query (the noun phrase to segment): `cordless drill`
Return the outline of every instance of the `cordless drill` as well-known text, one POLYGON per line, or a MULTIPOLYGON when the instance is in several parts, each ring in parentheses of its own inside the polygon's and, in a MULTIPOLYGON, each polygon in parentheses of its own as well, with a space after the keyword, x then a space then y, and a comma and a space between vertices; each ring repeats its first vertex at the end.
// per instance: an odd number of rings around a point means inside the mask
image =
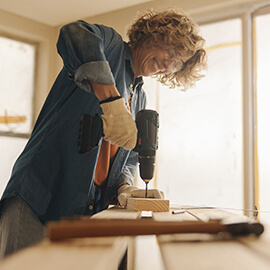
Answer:
MULTIPOLYGON (((138 132, 137 139, 137 144, 133 150, 138 152, 139 158, 140 177, 142 178, 146 185, 146 190, 145 195, 146 199, 147 197, 148 184, 153 177, 154 173, 155 165, 156 151, 158 147, 158 138, 157 134, 159 126, 159 117, 157 112, 153 110, 142 110, 137 113, 135 122, 136 122, 138 132)), ((78 142, 77 149, 78 153, 85 154, 89 152, 94 148, 97 147, 100 141, 103 136, 103 126, 101 118, 96 114, 93 118, 91 115, 83 114, 80 120, 78 142)))

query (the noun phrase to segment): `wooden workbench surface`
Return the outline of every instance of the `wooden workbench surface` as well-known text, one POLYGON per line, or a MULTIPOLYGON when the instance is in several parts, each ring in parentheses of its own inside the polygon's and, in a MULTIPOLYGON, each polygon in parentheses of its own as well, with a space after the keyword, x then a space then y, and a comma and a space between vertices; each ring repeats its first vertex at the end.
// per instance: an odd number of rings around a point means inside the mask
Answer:
MULTIPOLYGON (((217 270, 228 269, 232 270, 247 269, 257 269, 259 270, 270 269, 270 234, 267 230, 258 238, 253 237, 231 238, 225 234, 219 235, 197 234, 178 234, 162 235, 157 237, 166 270, 176 270, 180 269, 191 270, 217 270)), ((101 237, 97 238, 85 238, 52 242, 47 239, 38 245, 26 249, 18 253, 7 258, 0 263, 0 270, 18 269, 21 268, 29 270, 57 269, 58 270, 67 269, 85 270, 83 269, 113 270, 117 268, 131 240, 131 237, 101 237)), ((185 211, 178 209, 172 209, 168 212, 153 212, 152 220, 161 221, 195 221, 206 222, 225 218, 238 217, 239 215, 234 214, 221 210, 209 208, 186 208, 185 211), (178 214, 172 214, 173 210, 178 212, 178 214)), ((137 219, 141 217, 141 212, 124 209, 111 208, 96 215, 91 218, 126 219, 137 219)))
MULTIPOLYGON (((190 270, 221 270, 225 269, 236 270, 249 269, 270 270, 270 231, 266 228, 264 233, 259 238, 252 236, 246 237, 232 238, 228 235, 224 234, 220 235, 196 234, 180 234, 162 235, 157 237, 165 267, 166 270, 177 270, 181 269, 190 270)), ((213 219, 220 219, 240 216, 235 214, 221 210, 208 208, 187 209, 185 213, 174 215, 167 213, 154 213, 154 219, 165 221, 178 219, 179 220, 185 220, 196 219, 206 221, 213 219)))
POLYGON ((52 242, 46 240, 39 244, 21 251, 4 259, 0 264, 0 270, 6 270, 22 269, 33 270, 75 270, 95 269, 102 270, 116 270, 118 267, 126 251, 128 244, 128 238, 124 237, 107 237, 105 238, 93 238, 77 239, 58 242, 52 242))

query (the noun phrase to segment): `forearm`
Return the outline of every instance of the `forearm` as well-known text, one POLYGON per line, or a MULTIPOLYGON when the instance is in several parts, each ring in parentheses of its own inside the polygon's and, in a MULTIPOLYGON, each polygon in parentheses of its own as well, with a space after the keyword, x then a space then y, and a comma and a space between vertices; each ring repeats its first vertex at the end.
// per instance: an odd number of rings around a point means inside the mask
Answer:
POLYGON ((100 101, 106 100, 107 99, 111 97, 113 97, 120 96, 120 95, 115 85, 107 84, 103 84, 94 82, 90 82, 94 93, 99 100, 100 101))
POLYGON ((126 184, 130 186, 134 186, 134 180, 136 172, 138 168, 137 166, 138 160, 138 154, 134 151, 130 151, 129 155, 124 166, 120 175, 118 179, 118 187, 119 187, 124 184, 126 184))

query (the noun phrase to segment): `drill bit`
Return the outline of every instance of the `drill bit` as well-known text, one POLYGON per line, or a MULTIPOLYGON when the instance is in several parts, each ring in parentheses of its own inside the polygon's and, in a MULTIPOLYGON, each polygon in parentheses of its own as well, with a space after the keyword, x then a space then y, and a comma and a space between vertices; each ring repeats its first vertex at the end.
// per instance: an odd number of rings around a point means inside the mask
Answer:
POLYGON ((145 182, 146 186, 145 193, 145 198, 147 198, 148 187, 148 183, 150 182, 145 182))

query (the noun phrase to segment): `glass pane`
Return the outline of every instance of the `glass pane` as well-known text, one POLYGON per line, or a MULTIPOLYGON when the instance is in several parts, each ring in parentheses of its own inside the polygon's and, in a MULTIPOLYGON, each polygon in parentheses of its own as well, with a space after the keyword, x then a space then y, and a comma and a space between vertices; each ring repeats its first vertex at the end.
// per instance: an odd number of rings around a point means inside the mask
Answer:
POLYGON ((270 98, 269 83, 269 71, 270 53, 269 49, 270 43, 270 31, 269 27, 270 21, 270 14, 256 16, 256 37, 257 59, 257 116, 258 162, 259 184, 259 207, 262 211, 260 215, 262 221, 265 222, 270 223, 270 211, 262 212, 269 209, 270 203, 270 198, 269 194, 270 188, 270 164, 269 160, 270 146, 270 136, 269 119, 270 111, 269 102, 270 98))
POLYGON ((0 198, 10 177, 12 168, 14 163, 18 156, 21 152, 25 145, 28 139, 18 138, 4 137, 0 137, 0 147, 1 151, 0 158, 1 169, 0 180, 0 198))
POLYGON ((158 188, 164 191, 171 204, 192 205, 201 205, 242 208, 243 204, 242 142, 242 48, 241 19, 234 19, 201 26, 201 34, 206 39, 209 59, 207 74, 195 87, 184 92, 169 89, 165 87, 160 87, 159 108, 160 122, 157 178, 158 188))
POLYGON ((7 131, 17 133, 30 133, 32 126, 32 120, 34 80, 35 56, 35 46, 3 37, 0 37, 0 63, 1 61, 0 70, 0 131, 7 131))

